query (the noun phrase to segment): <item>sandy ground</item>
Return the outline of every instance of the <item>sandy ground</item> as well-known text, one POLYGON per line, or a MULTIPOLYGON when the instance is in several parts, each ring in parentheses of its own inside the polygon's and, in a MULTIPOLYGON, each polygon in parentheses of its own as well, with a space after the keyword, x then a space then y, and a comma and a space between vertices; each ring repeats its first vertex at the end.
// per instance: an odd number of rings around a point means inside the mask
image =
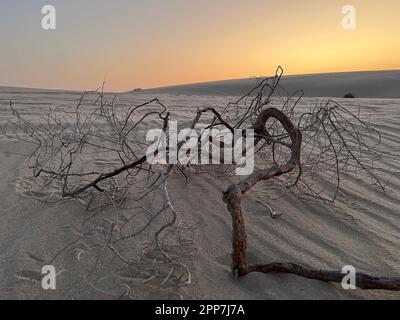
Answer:
MULTIPOLYGON (((382 193, 367 181, 353 178, 346 181, 335 207, 317 202, 305 201, 292 195, 281 196, 281 189, 276 183, 270 182, 258 185, 245 199, 246 221, 249 238, 248 259, 254 262, 295 262, 319 268, 339 270, 345 265, 353 265, 357 270, 378 275, 395 276, 400 274, 400 182, 400 100, 357 99, 344 101, 350 108, 359 106, 364 114, 370 116, 373 126, 381 131, 383 136, 382 149, 388 153, 379 164, 381 176, 387 181, 387 194, 382 193), (278 219, 271 219, 265 209, 255 202, 260 197, 268 200, 270 204, 284 214, 278 219)), ((23 196, 20 178, 23 170, 23 157, 13 154, 24 151, 22 146, 2 137, 0 141, 0 196, 0 299, 15 299, 107 299, 121 296, 120 282, 112 281, 99 285, 95 288, 84 281, 76 281, 86 268, 72 255, 62 255, 56 262, 57 271, 63 271, 57 278, 57 291, 44 291, 41 286, 41 267, 75 238, 71 231, 85 219, 84 211, 74 203, 47 205, 23 196)), ((180 219, 195 226, 194 251, 191 259, 193 282, 181 295, 186 298, 203 299, 400 299, 400 293, 380 291, 344 291, 340 285, 325 283, 290 275, 252 274, 238 280, 233 278, 230 271, 231 229, 230 217, 221 199, 222 193, 231 183, 230 179, 221 178, 215 179, 209 174, 191 175, 191 182, 187 184, 182 175, 176 175, 169 181, 175 209, 181 213, 180 219)), ((58 92, 18 92, 2 89, 0 93, 0 119, 5 121, 8 101, 12 99, 16 105, 31 114, 33 120, 50 105, 74 105, 79 97, 75 94, 58 92)), ((192 118, 197 106, 214 105, 225 105, 228 99, 223 97, 161 95, 160 98, 178 118, 187 121, 192 118)), ((164 295, 155 290, 147 293, 133 292, 133 298, 179 298, 171 293, 164 295)), ((300 106, 306 108, 323 98, 305 98, 300 106)), ((129 95, 119 95, 120 103, 128 103, 134 98, 129 95)))

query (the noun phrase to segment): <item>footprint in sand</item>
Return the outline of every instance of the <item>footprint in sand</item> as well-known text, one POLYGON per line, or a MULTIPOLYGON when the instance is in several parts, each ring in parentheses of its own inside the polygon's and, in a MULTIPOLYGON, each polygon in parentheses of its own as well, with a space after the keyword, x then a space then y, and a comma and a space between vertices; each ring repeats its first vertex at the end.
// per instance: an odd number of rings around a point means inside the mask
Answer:
POLYGON ((39 272, 32 270, 24 270, 17 272, 15 275, 16 278, 21 280, 35 282, 40 282, 42 281, 43 275, 39 272))
POLYGON ((28 254, 28 259, 34 262, 40 264, 42 264, 46 261, 41 258, 36 256, 37 255, 32 254, 28 254))
POLYGON ((15 181, 15 190, 17 194, 23 197, 27 197, 31 198, 33 197, 44 200, 53 198, 57 196, 57 191, 59 190, 59 186, 60 182, 54 181, 53 185, 46 186, 46 192, 43 192, 38 184, 34 177, 20 176, 15 181))

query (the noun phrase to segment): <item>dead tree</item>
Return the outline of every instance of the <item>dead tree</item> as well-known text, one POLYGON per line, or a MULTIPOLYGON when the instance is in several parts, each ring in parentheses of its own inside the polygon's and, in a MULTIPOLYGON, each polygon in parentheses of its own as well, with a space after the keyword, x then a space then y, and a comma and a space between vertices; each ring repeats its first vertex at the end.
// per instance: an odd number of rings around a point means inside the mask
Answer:
MULTIPOLYGON (((128 107, 118 105, 115 96, 110 102, 102 91, 83 94, 75 110, 49 110, 41 123, 35 124, 27 120, 10 102, 11 118, 1 131, 8 137, 29 145, 33 150, 27 157, 28 168, 32 170, 36 187, 31 190, 31 196, 37 198, 35 192, 52 188, 51 198, 45 201, 64 201, 69 199, 77 201, 95 215, 106 206, 112 206, 118 209, 130 198, 136 203, 158 192, 162 195, 161 207, 155 211, 140 205, 139 209, 148 216, 146 222, 134 232, 125 233, 126 226, 135 216, 122 223, 119 219, 107 223, 107 227, 95 228, 100 231, 101 247, 111 252, 129 267, 139 267, 121 254, 117 246, 143 235, 153 226, 153 239, 158 250, 170 267, 161 279, 161 286, 174 279, 174 287, 191 284, 190 268, 177 257, 168 252, 163 245, 168 234, 180 232, 176 227, 177 216, 168 187, 168 177, 175 172, 186 174, 179 165, 169 165, 156 168, 148 165, 145 151, 148 146, 143 136, 147 120, 155 121, 166 133, 170 114, 158 98, 128 107), (113 168, 92 164, 91 155, 95 153, 113 160, 113 168), (84 102, 88 94, 96 96, 89 108, 84 102), (168 213, 169 217, 164 216, 164 223, 155 227, 156 221, 168 213), (144 187, 137 191, 139 183, 144 183, 144 187)), ((303 95, 302 91, 287 93, 278 85, 284 71, 279 67, 274 77, 260 80, 257 86, 240 98, 222 108, 207 107, 199 110, 190 126, 195 129, 201 118, 207 117, 207 128, 222 127, 232 132, 236 129, 253 129, 255 133, 257 171, 224 192, 223 199, 232 217, 233 239, 232 268, 236 276, 243 276, 251 272, 280 273, 290 273, 309 278, 332 282, 340 282, 343 276, 340 272, 319 270, 288 263, 273 262, 265 265, 249 265, 246 260, 247 240, 242 203, 243 198, 258 182, 278 178, 286 188, 301 196, 307 196, 317 200, 334 202, 338 194, 343 176, 351 175, 363 175, 383 191, 383 186, 375 173, 373 163, 381 157, 376 148, 380 142, 380 135, 365 119, 332 100, 304 111, 296 108, 303 95), (335 192, 327 197, 324 190, 319 189, 311 182, 315 171, 336 182, 335 192)), ((359 288, 400 290, 400 278, 375 277, 360 273, 356 276, 359 288)), ((152 272, 145 270, 146 277, 152 277, 152 272)))

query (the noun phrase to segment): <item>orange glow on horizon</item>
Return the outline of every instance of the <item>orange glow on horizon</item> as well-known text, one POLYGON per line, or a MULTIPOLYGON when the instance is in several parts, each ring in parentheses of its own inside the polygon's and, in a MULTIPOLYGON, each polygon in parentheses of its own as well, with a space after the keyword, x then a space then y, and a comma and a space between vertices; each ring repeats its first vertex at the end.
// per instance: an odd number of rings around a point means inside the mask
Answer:
MULTIPOLYGON (((341 10, 346 1, 332 0, 322 3, 318 0, 283 1, 255 0, 243 1, 235 0, 203 1, 171 1, 167 3, 151 1, 147 4, 133 4, 129 1, 118 5, 107 17, 109 2, 102 3, 99 9, 105 12, 92 13, 93 19, 83 19, 80 26, 69 25, 63 20, 58 22, 58 29, 48 33, 39 30, 31 37, 27 37, 28 28, 17 29, 18 35, 8 35, 10 45, 3 49, 5 58, 1 62, 0 85, 66 89, 94 89, 106 79, 106 89, 110 91, 127 91, 136 88, 145 88, 272 75, 278 65, 282 66, 286 75, 352 71, 393 70, 400 69, 400 21, 397 16, 400 12, 400 1, 353 0, 352 4, 357 10, 357 24, 355 30, 344 30, 341 25, 343 17, 341 10), (103 24, 96 14, 105 16, 103 24)), ((66 14, 66 8, 57 7, 57 0, 55 4, 58 11, 66 14)))

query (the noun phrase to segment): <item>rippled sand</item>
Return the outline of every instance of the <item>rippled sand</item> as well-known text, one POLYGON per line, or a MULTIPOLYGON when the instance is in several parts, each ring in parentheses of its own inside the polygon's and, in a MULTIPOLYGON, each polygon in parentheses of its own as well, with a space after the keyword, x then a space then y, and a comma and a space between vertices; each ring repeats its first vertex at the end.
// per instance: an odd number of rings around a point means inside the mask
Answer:
MULTIPOLYGON (((339 270, 345 265, 353 265, 360 271, 378 275, 395 276, 400 274, 400 100, 366 99, 345 100, 337 99, 352 110, 360 108, 362 116, 370 119, 373 126, 382 133, 383 141, 381 147, 384 153, 383 159, 378 163, 379 173, 386 185, 386 193, 382 193, 367 180, 350 178, 345 181, 335 206, 324 203, 307 201, 290 194, 283 195, 280 186, 275 182, 260 183, 245 197, 246 223, 249 239, 249 258, 252 262, 291 261, 319 268, 339 270), (272 219, 263 207, 255 201, 262 198, 284 215, 278 219, 272 219)), ((58 289, 52 293, 41 290, 41 266, 75 238, 71 231, 86 218, 82 208, 72 203, 63 203, 49 206, 24 196, 32 181, 26 178, 23 167, 23 158, 14 153, 24 153, 23 146, 3 137, 0 141, 0 196, 0 298, 64 298, 68 299, 77 298, 96 299, 115 298, 121 294, 121 281, 105 281, 96 289, 82 282, 76 283, 77 276, 83 272, 82 265, 76 262, 76 257, 66 256, 57 260, 57 270, 63 271, 58 278, 58 289)), ((232 182, 232 178, 215 177, 209 173, 191 176, 191 181, 188 185, 181 174, 171 178, 169 184, 175 208, 181 215, 180 219, 195 226, 194 250, 191 256, 193 283, 185 292, 184 297, 214 299, 308 299, 400 298, 400 294, 381 291, 345 291, 339 285, 310 280, 291 275, 251 274, 239 280, 233 279, 230 272, 231 226, 230 216, 222 201, 222 193, 232 182)), ((76 104, 79 95, 75 93, 19 90, 2 88, 0 92, 0 121, 6 121, 9 99, 33 121, 38 121, 49 105, 67 108, 76 104)), ((179 120, 186 123, 193 119, 197 107, 223 105, 234 98, 225 97, 158 95, 179 120)), ((153 96, 120 94, 117 103, 126 104, 147 100, 153 96)), ((298 108, 306 108, 326 99, 322 98, 304 98, 298 108)), ((134 297, 175 298, 179 296, 161 296, 154 290, 145 295, 138 292, 134 297)), ((99 161, 99 165, 109 165, 103 159, 94 157, 92 161, 99 161)), ((322 184, 331 185, 331 181, 323 181, 322 184)))

